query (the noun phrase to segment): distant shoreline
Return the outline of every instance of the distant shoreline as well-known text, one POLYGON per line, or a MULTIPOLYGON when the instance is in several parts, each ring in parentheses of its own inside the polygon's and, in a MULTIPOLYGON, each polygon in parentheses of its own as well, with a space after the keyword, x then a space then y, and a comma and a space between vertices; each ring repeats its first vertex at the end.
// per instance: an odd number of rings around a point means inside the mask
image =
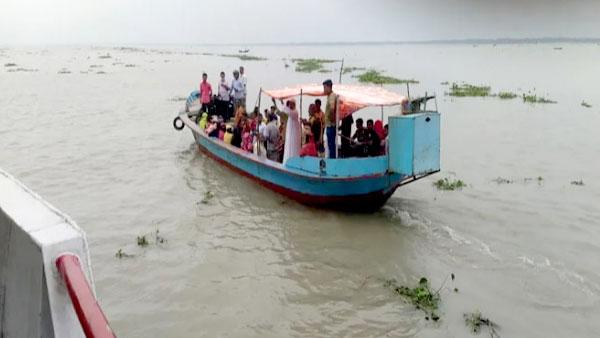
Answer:
POLYGON ((572 43, 583 44, 600 44, 600 38, 575 38, 553 37, 546 37, 542 38, 502 38, 454 39, 420 40, 416 40, 396 41, 392 40, 386 41, 337 41, 315 42, 264 42, 242 43, 237 42, 225 43, 204 43, 200 42, 192 43, 105 43, 57 43, 35 44, 25 43, 21 44, 5 43, 7 44, 0 43, 0 46, 109 46, 113 47, 130 46, 225 46, 229 47, 274 46, 333 46, 337 45, 341 46, 358 45, 434 45, 438 44, 455 45, 515 45, 572 43))
POLYGON ((447 39, 431 40, 383 41, 339 41, 317 42, 284 42, 262 43, 258 42, 254 43, 198 43, 192 45, 211 46, 275 46, 296 45, 300 46, 305 45, 404 45, 427 44, 458 44, 462 45, 483 44, 541 44, 568 43, 578 43, 593 44, 600 43, 600 38, 572 38, 546 37, 544 38, 521 38, 473 39, 447 39))

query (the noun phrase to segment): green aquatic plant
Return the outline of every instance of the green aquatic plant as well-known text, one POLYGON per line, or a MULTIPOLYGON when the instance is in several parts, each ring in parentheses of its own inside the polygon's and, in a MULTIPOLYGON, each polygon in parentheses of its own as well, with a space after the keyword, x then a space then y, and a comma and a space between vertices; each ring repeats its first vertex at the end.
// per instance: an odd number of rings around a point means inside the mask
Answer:
POLYGON ((19 67, 17 68, 10 68, 6 71, 9 72, 36 72, 39 70, 37 69, 32 69, 19 67))
POLYGON ((433 183, 439 190, 443 190, 450 191, 459 190, 466 186, 466 185, 463 181, 459 180, 452 180, 452 181, 448 178, 444 178, 438 180, 433 183))
POLYGON ((584 184, 583 180, 579 179, 581 180, 575 181, 571 181, 571 185, 583 186, 584 184))
POLYGON ((554 104, 558 102, 551 100, 545 98, 541 96, 538 96, 534 94, 523 94, 522 98, 524 102, 529 103, 537 103, 554 104))
POLYGON ((237 58, 243 61, 263 61, 267 60, 267 58, 249 55, 243 54, 219 54, 219 56, 224 57, 237 58))
POLYGON ((465 83, 459 84, 453 82, 450 88, 449 96, 462 97, 485 97, 490 96, 491 87, 482 85, 473 85, 465 83))
POLYGON ((469 327, 472 333, 476 334, 480 333, 483 327, 487 327, 489 331, 491 338, 500 337, 498 333, 497 334, 497 329, 499 329, 499 326, 488 318, 483 317, 480 311, 478 311, 471 313, 465 313, 463 316, 465 320, 465 324, 469 327))
POLYGON ((320 71, 325 68, 323 64, 336 62, 338 60, 309 58, 309 59, 298 58, 294 58, 290 60, 296 64, 295 71, 298 72, 311 73, 315 71, 320 71))
POLYGON ((435 313, 441 300, 439 292, 433 292, 430 287, 427 278, 421 277, 417 286, 412 288, 398 285, 395 279, 386 280, 384 284, 385 288, 390 288, 399 295, 402 296, 418 309, 424 311, 427 315, 426 319, 430 318, 434 321, 438 321, 440 317, 435 313))
POLYGON ((493 180, 495 182, 499 184, 510 184, 514 182, 515 181, 505 178, 501 177, 497 177, 497 178, 493 180))
POLYGON ((162 244, 166 242, 167 240, 159 234, 159 230, 157 229, 155 233, 155 244, 162 244))
POLYGON ((496 95, 501 99, 513 99, 517 97, 518 96, 516 93, 503 91, 504 92, 500 92, 496 95))
POLYGON ((345 74, 346 74, 360 70, 366 70, 366 68, 362 67, 344 67, 342 73, 345 74))
POLYGON ((202 200, 201 201, 202 204, 208 204, 211 199, 215 196, 213 192, 209 190, 210 191, 206 191, 202 200))
POLYGON ((115 256, 116 257, 120 259, 125 258, 130 258, 135 256, 131 254, 129 254, 125 252, 120 248, 116 253, 115 256))
POLYGON ((137 245, 143 247, 149 245, 149 241, 148 243, 146 236, 147 235, 137 236, 137 245))
POLYGON ((331 70, 325 69, 321 69, 317 72, 322 73, 330 73, 333 71, 331 70))
POLYGON ((376 70, 370 70, 366 72, 352 77, 358 78, 359 82, 365 83, 384 84, 403 84, 407 83, 414 84, 420 83, 416 80, 412 79, 401 79, 389 76, 384 75, 376 70))
POLYGON ((591 108, 592 106, 592 105, 584 101, 581 102, 581 106, 582 106, 586 108, 591 108))

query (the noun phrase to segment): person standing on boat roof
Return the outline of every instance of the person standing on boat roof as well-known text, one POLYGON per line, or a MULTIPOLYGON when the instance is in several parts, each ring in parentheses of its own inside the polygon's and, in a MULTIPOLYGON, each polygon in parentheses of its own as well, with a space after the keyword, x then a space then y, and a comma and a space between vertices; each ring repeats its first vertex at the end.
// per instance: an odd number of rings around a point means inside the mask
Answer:
POLYGON ((217 109, 217 114, 223 117, 225 121, 228 121, 230 117, 228 113, 228 109, 230 98, 229 92, 231 88, 227 84, 225 76, 225 72, 221 71, 220 73, 220 77, 218 90, 217 109))
POLYGON ((205 112, 208 113, 210 104, 212 99, 212 94, 213 94, 211 85, 207 81, 207 74, 203 72, 202 77, 202 81, 200 84, 200 90, 201 112, 205 112))
POLYGON ((336 138, 337 134, 336 117, 336 112, 337 96, 332 90, 333 85, 332 81, 329 79, 323 82, 323 89, 324 93, 327 97, 325 112, 325 122, 327 139, 329 158, 336 158, 336 138))
POLYGON ((244 86, 240 78, 240 74, 239 74, 238 70, 234 70, 233 75, 234 79, 232 81, 231 86, 231 95, 233 96, 234 104, 234 109, 237 113, 239 107, 245 107, 245 97, 246 95, 244 86))

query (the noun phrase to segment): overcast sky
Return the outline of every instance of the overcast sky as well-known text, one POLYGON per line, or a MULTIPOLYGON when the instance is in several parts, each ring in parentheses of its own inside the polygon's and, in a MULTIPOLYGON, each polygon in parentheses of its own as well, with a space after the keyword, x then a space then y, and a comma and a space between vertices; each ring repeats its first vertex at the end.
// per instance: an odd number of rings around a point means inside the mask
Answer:
POLYGON ((396 41, 509 37, 513 38, 536 37, 600 37, 600 1, 581 0, 577 1, 539 0, 410 0, 298 0, 294 1, 278 0, 91 0, 0 0, 0 44, 81 44, 172 43, 176 44, 229 43, 269 43, 347 41, 396 41))

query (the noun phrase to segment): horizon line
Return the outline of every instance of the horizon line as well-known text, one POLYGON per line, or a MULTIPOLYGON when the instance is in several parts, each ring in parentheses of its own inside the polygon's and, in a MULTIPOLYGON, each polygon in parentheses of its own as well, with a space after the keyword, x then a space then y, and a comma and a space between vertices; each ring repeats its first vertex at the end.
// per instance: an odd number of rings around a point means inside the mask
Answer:
POLYGON ((0 46, 8 46, 37 45, 50 46, 54 45, 63 46, 94 46, 109 45, 113 46, 122 45, 165 45, 212 46, 278 46, 327 45, 381 45, 440 44, 520 44, 553 43, 600 43, 600 37, 545 37, 515 38, 505 37, 503 38, 479 38, 445 39, 413 40, 390 40, 368 41, 313 41, 291 42, 248 42, 244 43, 238 42, 179 42, 175 43, 165 42, 107 42, 85 43, 62 43, 58 42, 42 43, 4 43, 0 42, 0 46))

